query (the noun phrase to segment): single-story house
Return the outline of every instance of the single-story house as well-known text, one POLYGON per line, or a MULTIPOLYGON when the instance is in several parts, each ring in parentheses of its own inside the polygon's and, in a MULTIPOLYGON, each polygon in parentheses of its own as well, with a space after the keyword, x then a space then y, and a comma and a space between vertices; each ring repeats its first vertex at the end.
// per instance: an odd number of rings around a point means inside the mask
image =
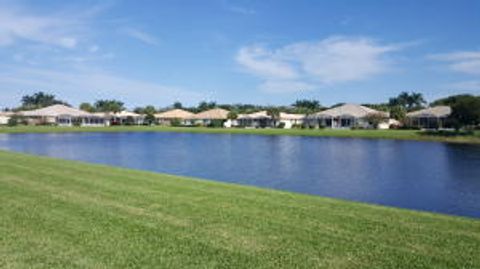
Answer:
POLYGON ((238 126, 242 127, 255 128, 259 128, 274 127, 274 123, 271 116, 268 115, 267 111, 261 111, 257 112, 248 114, 242 114, 238 115, 237 120, 236 119, 238 126))
POLYGON ((450 115, 452 111, 449 106, 436 106, 416 111, 407 113, 408 125, 412 127, 431 129, 444 128, 447 124, 447 120, 450 115))
POLYGON ((370 128, 372 127, 368 120, 368 116, 373 115, 379 115, 387 121, 389 117, 389 113, 372 109, 368 107, 360 105, 354 104, 345 104, 340 106, 325 110, 311 115, 307 117, 306 124, 312 127, 342 128, 351 128, 353 127, 370 128))
POLYGON ((193 119, 196 124, 200 124, 206 126, 212 124, 213 121, 226 121, 228 117, 229 111, 224 109, 219 108, 216 108, 205 111, 204 111, 194 115, 193 119))
POLYGON ((292 114, 288 113, 280 112, 279 118, 275 121, 273 119, 270 115, 268 115, 267 111, 260 111, 255 113, 247 114, 243 114, 239 115, 237 119, 238 125, 242 127, 255 128, 260 128, 277 127, 280 123, 284 126, 283 128, 289 129, 298 124, 303 124, 304 119, 306 115, 298 114, 292 114))
POLYGON ((0 125, 7 125, 10 119, 14 114, 13 112, 0 112, 0 125))
POLYGON ((164 125, 170 125, 174 121, 178 121, 182 125, 192 125, 195 114, 185 110, 181 109, 173 109, 164 112, 158 113, 154 115, 158 123, 164 125))
POLYGON ((304 122, 306 116, 303 114, 293 114, 281 112, 279 122, 283 124, 285 129, 291 129, 293 126, 298 125, 302 125, 304 122))
POLYGON ((93 114, 78 109, 63 105, 58 104, 47 107, 34 110, 26 111, 22 111, 16 114, 24 117, 30 125, 31 124, 35 125, 42 124, 49 124, 63 126, 71 126, 75 125, 84 126, 103 126, 105 123, 104 119, 93 114))
POLYGON ((120 111, 122 112, 110 113, 106 113, 105 116, 110 122, 110 125, 142 125, 144 122, 144 115, 143 115, 128 111, 120 111))

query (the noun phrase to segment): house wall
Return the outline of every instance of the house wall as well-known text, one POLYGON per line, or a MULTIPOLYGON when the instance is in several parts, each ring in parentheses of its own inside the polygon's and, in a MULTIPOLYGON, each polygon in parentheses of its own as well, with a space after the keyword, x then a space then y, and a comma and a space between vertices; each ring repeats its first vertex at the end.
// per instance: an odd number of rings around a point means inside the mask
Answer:
POLYGON ((7 125, 10 118, 10 116, 0 116, 0 125, 7 125))

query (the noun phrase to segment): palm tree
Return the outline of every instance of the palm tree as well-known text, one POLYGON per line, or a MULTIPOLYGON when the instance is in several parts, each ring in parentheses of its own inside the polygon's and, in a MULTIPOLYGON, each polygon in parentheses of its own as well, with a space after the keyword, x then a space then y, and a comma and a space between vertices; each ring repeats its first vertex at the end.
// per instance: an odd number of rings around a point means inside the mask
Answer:
POLYGON ((273 122, 273 126, 276 127, 277 125, 277 121, 279 120, 280 116, 280 110, 278 108, 274 107, 271 107, 267 109, 267 115, 271 117, 273 122))
POLYGON ((420 93, 418 93, 412 92, 408 99, 408 103, 409 109, 419 108, 423 106, 422 105, 426 103, 426 102, 422 94, 420 93))

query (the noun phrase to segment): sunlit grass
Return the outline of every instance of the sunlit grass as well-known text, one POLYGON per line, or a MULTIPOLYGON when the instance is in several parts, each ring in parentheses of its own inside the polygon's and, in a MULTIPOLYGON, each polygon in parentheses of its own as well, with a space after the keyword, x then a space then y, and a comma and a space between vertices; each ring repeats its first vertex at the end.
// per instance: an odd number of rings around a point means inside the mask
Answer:
POLYGON ((480 221, 472 219, 390 208, 318 197, 194 179, 27 155, 0 151, 0 268, 286 268, 480 268, 480 221))

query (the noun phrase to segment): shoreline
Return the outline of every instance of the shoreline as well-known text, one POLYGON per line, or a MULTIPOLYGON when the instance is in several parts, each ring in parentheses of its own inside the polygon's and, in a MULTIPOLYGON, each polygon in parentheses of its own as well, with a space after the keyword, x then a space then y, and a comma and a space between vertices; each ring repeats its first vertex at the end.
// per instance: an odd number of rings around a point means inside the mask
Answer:
POLYGON ((172 132, 195 133, 228 134, 272 135, 302 136, 315 137, 329 137, 350 138, 373 139, 407 140, 418 141, 424 141, 465 144, 480 144, 480 132, 476 131, 473 135, 443 136, 437 135, 430 135, 418 130, 371 130, 317 129, 248 129, 226 128, 185 127, 146 126, 121 126, 99 127, 68 127, 46 126, 21 126, 19 127, 0 127, 0 134, 38 133, 66 133, 89 132, 172 132))

